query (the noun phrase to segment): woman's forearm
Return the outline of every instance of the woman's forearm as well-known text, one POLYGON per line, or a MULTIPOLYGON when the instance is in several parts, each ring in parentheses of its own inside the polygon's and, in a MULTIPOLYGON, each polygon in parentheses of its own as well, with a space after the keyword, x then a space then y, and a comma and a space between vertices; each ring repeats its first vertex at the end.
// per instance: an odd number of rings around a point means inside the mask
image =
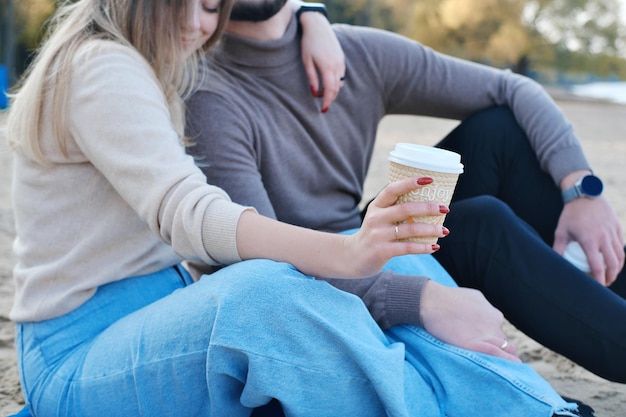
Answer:
POLYGON ((433 216, 442 215, 442 209, 438 203, 413 203, 395 204, 398 197, 420 187, 415 177, 393 183, 384 189, 370 205, 362 227, 355 235, 340 235, 315 231, 279 222, 260 215, 253 211, 247 211, 242 214, 237 225, 237 246, 241 259, 265 258, 290 263, 306 274, 322 277, 351 278, 361 278, 375 275, 391 257, 414 253, 432 253, 438 249, 438 245, 405 241, 407 237, 430 236, 444 237, 442 225, 399 223, 408 217, 433 216))

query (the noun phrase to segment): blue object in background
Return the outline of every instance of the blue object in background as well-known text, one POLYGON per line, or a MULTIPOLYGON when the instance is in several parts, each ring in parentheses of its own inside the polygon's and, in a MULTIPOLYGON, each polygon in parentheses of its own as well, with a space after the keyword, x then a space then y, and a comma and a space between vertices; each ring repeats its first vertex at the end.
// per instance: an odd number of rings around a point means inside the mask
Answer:
POLYGON ((6 65, 0 65, 0 109, 5 109, 8 105, 7 93, 9 88, 8 81, 8 71, 6 65))

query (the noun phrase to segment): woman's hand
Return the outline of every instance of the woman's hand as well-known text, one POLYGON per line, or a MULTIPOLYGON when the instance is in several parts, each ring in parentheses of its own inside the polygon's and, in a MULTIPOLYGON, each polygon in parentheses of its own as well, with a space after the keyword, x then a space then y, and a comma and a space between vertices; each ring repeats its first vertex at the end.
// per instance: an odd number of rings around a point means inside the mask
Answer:
POLYGON ((430 254, 439 249, 439 244, 422 243, 402 240, 413 237, 434 237, 441 238, 448 234, 448 230, 441 225, 418 223, 400 223, 409 217, 440 216, 450 211, 447 207, 434 202, 411 202, 395 205, 399 197, 432 182, 432 178, 408 178, 388 185, 370 204, 359 232, 348 237, 348 244, 355 248, 355 258, 363 269, 359 274, 365 276, 372 275, 378 272, 391 257, 409 254, 430 254))
POLYGON ((336 98, 343 83, 343 77, 345 77, 345 59, 343 51, 326 17, 320 13, 314 12, 307 12, 300 15, 300 22, 303 28, 302 45, 302 58, 312 94, 317 97, 323 97, 321 111, 325 113, 336 98), (319 82, 318 71, 321 77, 322 86, 319 82))
POLYGON ((439 225, 413 223, 397 224, 409 217, 436 216, 448 211, 448 207, 442 207, 437 203, 406 203, 395 205, 396 200, 402 195, 431 183, 431 179, 408 178, 388 185, 371 203, 361 229, 355 235, 343 235, 315 231, 279 222, 249 211, 243 213, 238 221, 236 242, 241 259, 263 258, 290 263, 306 274, 322 277, 345 278, 365 278, 378 273, 389 259, 395 256, 410 254, 429 254, 439 249, 439 245, 397 240, 412 237, 444 237, 448 230, 439 225))
POLYGON ((434 336, 445 342, 462 348, 495 356, 521 363, 516 347, 507 339, 503 329, 504 318, 501 312, 491 305, 479 291, 467 288, 448 287, 429 280, 423 289, 420 307, 422 321, 426 330, 434 336))

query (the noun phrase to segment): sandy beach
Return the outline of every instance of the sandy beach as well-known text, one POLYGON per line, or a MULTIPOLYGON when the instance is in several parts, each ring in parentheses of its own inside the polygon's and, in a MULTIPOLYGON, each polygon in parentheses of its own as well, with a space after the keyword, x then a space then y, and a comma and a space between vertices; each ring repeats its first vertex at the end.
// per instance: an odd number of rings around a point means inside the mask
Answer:
MULTIPOLYGON (((605 195, 613 205, 626 231, 626 178, 623 174, 626 160, 626 106, 593 101, 568 99, 556 96, 559 105, 572 123, 597 174, 604 179, 606 186, 605 195)), ((21 409, 23 404, 15 358, 14 341, 14 327, 8 317, 13 295, 12 268, 14 263, 11 247, 15 232, 11 207, 11 155, 7 148, 4 129, 7 114, 0 111, 0 417, 8 415, 21 409)), ((522 359, 531 365, 553 385, 559 393, 583 401, 594 408, 598 417, 626 417, 626 384, 611 383, 588 372, 562 357, 544 348, 509 325, 507 331, 520 350, 522 359)), ((410 142, 433 145, 457 124, 451 121, 403 116, 396 116, 385 119, 381 124, 375 157, 366 186, 366 200, 385 185, 388 171, 386 156, 397 142, 410 142)), ((613 317, 606 320, 626 320, 613 317)))

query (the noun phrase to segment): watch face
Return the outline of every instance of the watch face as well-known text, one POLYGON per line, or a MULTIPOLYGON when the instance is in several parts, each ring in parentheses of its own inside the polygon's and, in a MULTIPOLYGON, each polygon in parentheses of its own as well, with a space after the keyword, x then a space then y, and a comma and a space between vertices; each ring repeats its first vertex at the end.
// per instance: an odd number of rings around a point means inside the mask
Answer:
POLYGON ((593 175, 588 175, 583 178, 580 186, 583 193, 584 194, 590 197, 597 197, 602 193, 603 189, 603 184, 601 180, 597 177, 593 175))

